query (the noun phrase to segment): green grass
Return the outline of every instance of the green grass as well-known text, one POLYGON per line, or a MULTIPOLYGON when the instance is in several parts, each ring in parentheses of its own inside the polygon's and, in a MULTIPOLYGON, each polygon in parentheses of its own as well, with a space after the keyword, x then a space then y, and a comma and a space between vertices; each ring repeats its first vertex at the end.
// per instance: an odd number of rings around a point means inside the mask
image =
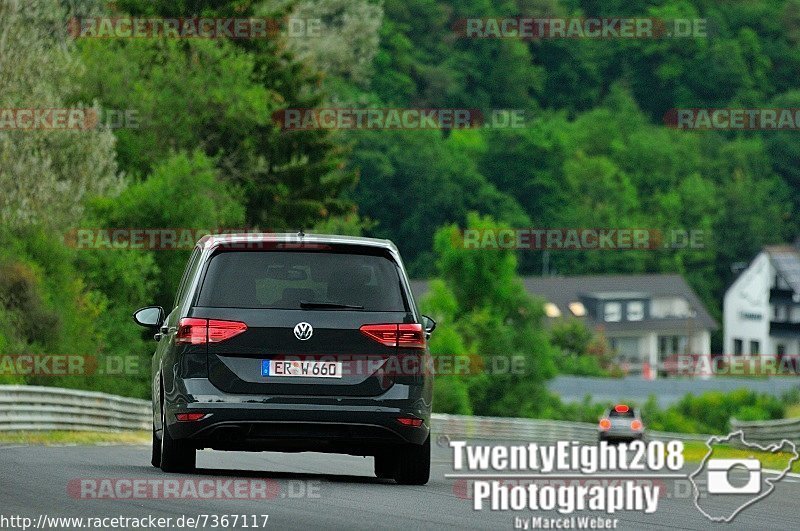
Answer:
MULTIPOLYGON (((781 452, 777 453, 761 452, 744 449, 735 448, 725 445, 719 445, 715 447, 714 458, 740 458, 755 457, 761 462, 764 468, 771 469, 782 469, 787 461, 793 456, 789 453, 781 452)), ((686 441, 684 444, 684 457, 686 462, 700 462, 708 452, 708 448, 704 442, 694 441, 686 441)), ((800 460, 793 462, 791 472, 800 473, 800 460)))
POLYGON ((59 444, 78 444, 89 445, 103 443, 128 443, 133 444, 150 443, 151 433, 147 431, 113 432, 82 432, 60 431, 49 431, 35 432, 29 431, 27 432, 0 432, 0 444, 54 445, 59 444))
POLYGON ((785 418, 800 418, 800 404, 795 404, 787 406, 785 413, 785 418))

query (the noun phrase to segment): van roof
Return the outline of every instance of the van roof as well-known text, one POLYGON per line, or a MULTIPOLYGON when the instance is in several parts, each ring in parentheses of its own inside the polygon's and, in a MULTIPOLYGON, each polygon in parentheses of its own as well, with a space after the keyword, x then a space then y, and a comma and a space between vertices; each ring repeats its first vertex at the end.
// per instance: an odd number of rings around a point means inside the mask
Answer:
POLYGON ((368 247, 387 249, 397 252, 396 246, 389 240, 355 236, 299 233, 248 232, 250 233, 237 233, 213 235, 206 235, 198 241, 198 245, 205 249, 228 244, 228 245, 272 242, 302 244, 300 243, 321 244, 356 245, 368 247))

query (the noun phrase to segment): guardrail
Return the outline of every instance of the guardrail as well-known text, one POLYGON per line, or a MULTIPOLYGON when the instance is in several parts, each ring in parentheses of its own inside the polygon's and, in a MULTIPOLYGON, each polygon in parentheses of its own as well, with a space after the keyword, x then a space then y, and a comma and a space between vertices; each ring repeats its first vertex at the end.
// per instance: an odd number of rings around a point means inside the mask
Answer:
POLYGON ((25 431, 48 430, 93 431, 151 430, 151 407, 149 401, 121 397, 103 393, 48 387, 20 385, 1 385, 0 390, 0 431, 25 431))
MULTIPOLYGON (((518 441, 535 441, 541 443, 554 443, 560 441, 576 441, 584 443, 596 442, 598 438, 598 429, 597 424, 565 421, 518 418, 474 417, 457 415, 435 414, 432 416, 433 432, 453 438, 464 438, 518 441)), ((686 434, 646 431, 646 438, 653 440, 689 440, 706 441, 711 435, 697 434, 686 434)))
POLYGON ((731 427, 732 431, 742 430, 745 441, 759 443, 777 443, 784 439, 789 440, 800 446, 800 418, 798 419, 786 419, 766 421, 739 421, 735 419, 731 419, 731 427))
MULTIPOLYGON (((151 426, 151 406, 149 401, 122 397, 103 393, 48 387, 20 385, 0 385, 0 431, 66 430, 71 431, 96 431, 149 430, 151 426)), ((592 423, 519 418, 475 417, 458 415, 434 414, 432 418, 433 430, 436 434, 457 438, 520 441, 535 441, 541 443, 553 443, 564 440, 590 443, 597 440, 597 425, 592 423)), ((651 439, 663 440, 672 439, 706 441, 709 435, 667 433, 648 431, 646 436, 651 439)), ((800 438, 800 421, 793 421, 796 433, 800 438)))

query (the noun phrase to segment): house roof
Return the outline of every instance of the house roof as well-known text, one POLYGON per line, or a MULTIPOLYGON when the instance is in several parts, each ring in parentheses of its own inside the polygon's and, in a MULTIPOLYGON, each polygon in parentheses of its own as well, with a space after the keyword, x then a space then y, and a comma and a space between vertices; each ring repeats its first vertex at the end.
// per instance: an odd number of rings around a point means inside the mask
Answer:
POLYGON ((764 251, 767 252, 771 260, 779 275, 788 283, 795 293, 800 293, 800 249, 791 245, 777 245, 764 247, 764 251))
MULTIPOLYGON (((633 274, 623 275, 551 276, 547 277, 529 276, 521 278, 526 291, 556 305, 563 315, 571 315, 567 306, 572 302, 580 301, 582 297, 605 298, 634 298, 681 297, 687 300, 690 306, 695 312, 695 316, 690 318, 669 318, 638 321, 602 322, 603 326, 610 331, 626 331, 662 329, 667 330, 705 329, 714 330, 719 328, 718 324, 709 313, 695 292, 680 274, 633 274)), ((428 281, 414 280, 410 284, 417 301, 428 291, 428 281)))

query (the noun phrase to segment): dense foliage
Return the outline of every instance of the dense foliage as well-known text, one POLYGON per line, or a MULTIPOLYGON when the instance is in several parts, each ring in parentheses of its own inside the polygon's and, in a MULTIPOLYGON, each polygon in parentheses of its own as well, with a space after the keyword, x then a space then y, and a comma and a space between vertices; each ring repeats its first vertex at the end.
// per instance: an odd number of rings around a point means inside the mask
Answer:
POLYGON ((725 393, 716 391, 696 395, 688 394, 677 403, 665 409, 658 408, 655 397, 651 397, 643 407, 643 418, 652 430, 688 433, 723 434, 730 432, 730 420, 735 419, 743 421, 771 420, 783 418, 787 402, 794 403, 798 401, 798 394, 794 393, 781 399, 771 395, 761 394, 745 389, 741 389, 725 393))

